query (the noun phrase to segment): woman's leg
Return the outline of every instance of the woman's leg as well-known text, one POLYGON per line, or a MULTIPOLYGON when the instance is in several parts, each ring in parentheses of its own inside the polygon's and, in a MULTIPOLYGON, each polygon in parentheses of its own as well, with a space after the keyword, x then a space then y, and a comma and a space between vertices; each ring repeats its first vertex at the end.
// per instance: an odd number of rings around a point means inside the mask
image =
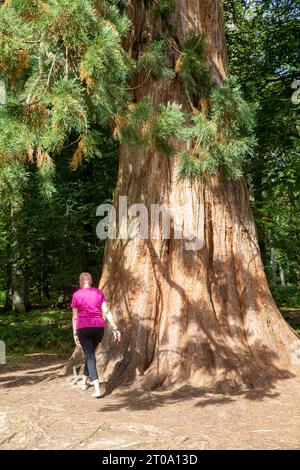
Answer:
MULTIPOLYGON (((104 333, 104 328, 93 328, 93 348, 94 358, 95 356, 95 352, 99 344, 102 340, 104 333)), ((93 397, 97 398, 100 397, 100 387, 99 380, 98 378, 95 380, 93 380, 93 384, 95 389, 95 394, 94 392, 93 397)), ((96 365, 96 361, 95 359, 95 363, 96 365)))
POLYGON ((85 381, 86 382, 88 378, 89 374, 88 369, 87 360, 85 359, 83 374, 83 378, 85 381))
POLYGON ((93 336, 94 336, 93 332, 93 328, 83 328, 78 330, 78 338, 82 347, 84 353, 86 365, 87 365, 87 370, 85 369, 84 375, 89 375, 92 381, 98 380, 98 376, 94 351, 94 343, 93 336), (85 373, 88 372, 88 374, 85 373))
POLYGON ((87 361, 85 358, 84 368, 82 377, 81 388, 84 392, 85 391, 88 389, 88 385, 87 383, 89 376, 87 361))
POLYGON ((98 346, 101 342, 103 338, 104 334, 104 328, 94 328, 93 337, 93 342, 94 354, 98 346))

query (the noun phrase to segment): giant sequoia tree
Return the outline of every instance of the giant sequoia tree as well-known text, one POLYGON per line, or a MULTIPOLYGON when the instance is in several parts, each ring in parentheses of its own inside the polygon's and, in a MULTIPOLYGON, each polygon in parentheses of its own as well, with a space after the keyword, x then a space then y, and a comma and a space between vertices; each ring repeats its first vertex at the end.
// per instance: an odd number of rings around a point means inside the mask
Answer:
POLYGON ((109 298, 112 309, 123 331, 121 347, 115 345, 108 334, 98 355, 100 369, 113 385, 134 383, 146 388, 167 387, 184 383, 200 386, 212 383, 255 386, 275 377, 286 377, 300 362, 300 340, 284 321, 271 296, 262 264, 245 179, 239 175, 238 155, 250 149, 251 141, 232 129, 247 127, 237 123, 245 111, 244 123, 251 118, 243 103, 225 80, 227 67, 223 25, 222 1, 216 0, 162 1, 136 1, 129 3, 128 14, 132 22, 125 46, 133 58, 141 62, 132 82, 134 100, 126 120, 120 118, 116 130, 123 138, 120 154, 119 180, 114 196, 117 208, 120 194, 128 196, 128 205, 141 202, 149 208, 152 203, 167 204, 172 219, 170 239, 143 239, 135 238, 107 240, 104 265, 100 286, 109 298), (186 250, 185 241, 176 239, 176 231, 179 223, 177 210, 183 203, 193 218, 197 202, 204 204, 204 246, 198 250, 186 250), (197 129, 190 132, 192 139, 184 139, 181 130, 181 112, 188 114, 197 129), (164 63, 158 57, 162 40, 165 47, 164 63), (153 115, 146 109, 150 101, 153 115))
POLYGON ((235 81, 227 75, 226 50, 224 38, 222 6, 219 0, 132 0, 128 2, 113 0, 34 0, 5 1, 1 8, 0 41, 0 77, 7 89, 6 104, 1 107, 0 178, 5 188, 10 183, 5 176, 10 168, 26 169, 35 163, 46 183, 54 170, 56 158, 63 158, 67 148, 72 152, 72 170, 84 159, 99 155, 100 129, 111 132, 121 141, 119 177, 115 193, 115 203, 118 210, 119 196, 128 196, 128 206, 142 202, 151 214, 150 204, 165 204, 171 220, 170 238, 160 231, 157 238, 118 238, 107 242, 101 284, 123 332, 121 346, 115 345, 108 333, 99 354, 99 366, 111 385, 133 383, 149 388, 170 386, 188 382, 197 386, 211 383, 255 385, 273 376, 286 377, 300 362, 299 340, 283 320, 270 294, 262 266, 246 185, 241 175, 242 157, 253 150, 253 108, 246 104, 235 81), (204 244, 201 249, 187 250, 185 240, 178 239, 178 232, 188 223, 181 218, 182 206, 195 227, 198 203, 204 208, 204 244))

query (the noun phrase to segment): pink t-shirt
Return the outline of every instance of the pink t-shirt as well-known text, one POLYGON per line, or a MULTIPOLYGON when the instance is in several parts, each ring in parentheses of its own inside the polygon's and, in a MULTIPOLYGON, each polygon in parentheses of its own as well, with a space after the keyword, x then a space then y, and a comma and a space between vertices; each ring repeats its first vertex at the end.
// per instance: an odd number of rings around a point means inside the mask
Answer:
POLYGON ((78 308, 78 311, 76 327, 77 330, 81 328, 90 327, 104 327, 105 323, 102 314, 102 303, 106 301, 106 299, 102 291, 97 288, 93 287, 87 288, 82 288, 76 291, 73 295, 71 305, 72 308, 78 308))

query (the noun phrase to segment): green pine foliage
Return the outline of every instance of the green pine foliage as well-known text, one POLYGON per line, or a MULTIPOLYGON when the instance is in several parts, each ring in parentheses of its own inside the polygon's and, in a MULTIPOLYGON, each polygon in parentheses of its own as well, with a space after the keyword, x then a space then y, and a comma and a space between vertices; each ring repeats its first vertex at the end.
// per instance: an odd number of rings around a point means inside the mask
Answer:
POLYGON ((43 172, 53 171, 53 165, 49 165, 49 159, 55 159, 62 151, 64 147, 76 143, 73 147, 72 167, 76 167, 85 157, 89 158, 92 152, 98 155, 94 129, 109 126, 119 109, 126 109, 130 96, 128 92, 128 78, 132 64, 120 43, 130 24, 129 20, 118 8, 118 2, 82 0, 62 0, 34 1, 18 0, 13 2, 8 2, 0 8, 0 79, 4 81, 7 90, 6 105, 0 107, 0 132, 4 138, 0 147, 0 158, 2 162, 8 159, 12 161, 28 159, 30 163, 35 162, 38 167, 45 165, 43 172))
MULTIPOLYGON (((184 137, 192 147, 192 156, 197 159, 202 171, 214 172, 221 167, 228 176, 237 177, 240 173, 240 162, 253 146, 253 141, 248 135, 254 124, 252 109, 245 103, 237 86, 230 78, 220 87, 212 90, 206 62, 205 37, 193 35, 184 43, 174 71, 167 67, 167 45, 165 40, 154 40, 143 52, 136 63, 127 55, 122 46, 122 39, 131 24, 120 8, 117 1, 83 0, 51 0, 47 2, 18 0, 0 8, 1 33, 0 38, 0 77, 5 83, 7 91, 7 104, 0 108, 2 143, 0 147, 1 162, 9 160, 36 163, 47 188, 55 170, 54 160, 67 145, 73 153, 71 169, 75 170, 83 161, 102 154, 97 148, 97 128, 108 128, 114 122, 116 135, 123 143, 152 147, 169 156, 175 154, 174 139, 184 137), (163 104, 157 113, 153 113, 150 97, 146 97, 138 103, 130 104, 131 97, 128 81, 133 72, 154 80, 175 79, 175 71, 196 106, 201 97, 210 98, 211 106, 208 115, 190 116, 191 125, 187 125, 188 118, 176 103, 163 104)), ((149 13, 153 20, 158 15, 166 21, 174 6, 172 1, 158 1, 150 6, 149 13)))
POLYGON ((150 96, 145 97, 137 103, 130 105, 126 117, 120 120, 120 128, 116 129, 115 135, 119 137, 122 142, 130 146, 150 147, 159 151, 168 157, 176 154, 175 141, 179 139, 186 142, 191 150, 181 154, 182 158, 180 169, 180 177, 194 179, 202 173, 215 173, 219 170, 227 177, 235 179, 240 177, 242 173, 242 160, 253 152, 255 145, 253 134, 255 119, 255 106, 246 103, 235 78, 229 76, 222 85, 214 88, 211 95, 210 107, 207 113, 200 112, 195 115, 190 116, 182 111, 181 106, 176 103, 169 103, 162 105, 157 113, 153 115, 150 96))
POLYGON ((151 137, 151 131, 153 124, 153 116, 150 96, 144 96, 138 103, 130 104, 126 115, 117 119, 117 125, 115 129, 114 135, 119 138, 121 142, 130 146, 137 146, 144 147, 149 145, 151 137))
POLYGON ((222 86, 215 87, 211 96, 211 105, 208 114, 200 113, 192 117, 192 124, 186 130, 186 138, 189 142, 192 148, 189 159, 185 152, 182 156, 182 161, 180 173, 182 178, 189 178, 191 171, 195 175, 195 168, 198 167, 200 173, 205 172, 213 174, 220 170, 224 176, 235 179, 240 177, 242 173, 242 162, 245 157, 252 153, 255 147, 255 139, 252 134, 254 129, 255 117, 254 119, 256 106, 247 104, 243 98, 240 88, 235 78, 229 76, 224 82, 222 86))
POLYGON ((165 66, 166 60, 166 43, 162 40, 157 41, 153 41, 143 53, 137 63, 137 71, 142 72, 149 76, 151 73, 154 78, 165 79, 170 79, 174 78, 175 74, 173 70, 165 66))
POLYGON ((187 90, 194 102, 197 104, 201 96, 207 98, 211 89, 210 74, 207 65, 206 57, 205 36, 201 35, 191 35, 191 37, 184 43, 178 61, 177 59, 176 70, 179 76, 184 83, 187 90))
POLYGON ((234 138, 238 136, 242 133, 249 133, 253 131, 255 124, 255 110, 257 105, 253 104, 249 104, 244 100, 241 89, 237 82, 237 78, 229 76, 224 82, 221 87, 214 88, 212 95, 212 114, 218 130, 219 132, 223 132, 227 138, 234 138))
POLYGON ((120 139, 122 143, 132 146, 144 147, 148 146, 159 151, 168 157, 176 153, 175 146, 171 144, 173 139, 183 137, 184 126, 186 117, 181 109, 181 105, 169 102, 165 105, 161 105, 158 112, 154 115, 152 109, 150 96, 146 96, 136 104, 130 106, 129 112, 121 124, 123 127, 117 131, 117 135, 120 139))
POLYGON ((186 117, 181 108, 181 106, 174 102, 169 102, 165 105, 162 105, 154 121, 152 132, 152 140, 154 148, 155 148, 167 156, 173 156, 176 152, 174 145, 171 144, 174 139, 179 139, 183 137, 183 133, 186 117))
POLYGON ((26 186, 29 179, 29 172, 20 162, 8 163, 0 165, 0 193, 1 203, 2 209, 8 209, 12 201, 13 202, 20 203, 20 194, 26 186))
POLYGON ((171 14, 174 10, 175 9, 175 5, 173 0, 158 0, 154 2, 153 3, 149 10, 149 15, 150 19, 153 23, 159 19, 160 18, 165 21, 168 21, 168 19, 171 14))
POLYGON ((201 177, 201 170, 199 165, 196 159, 188 152, 182 152, 181 157, 179 169, 179 174, 182 179, 187 179, 192 181, 201 177))
POLYGON ((51 127, 60 129, 62 135, 66 136, 70 135, 73 130, 77 135, 82 134, 88 131, 88 111, 84 97, 84 90, 77 78, 71 78, 63 77, 56 82, 46 98, 48 106, 51 107, 51 127))

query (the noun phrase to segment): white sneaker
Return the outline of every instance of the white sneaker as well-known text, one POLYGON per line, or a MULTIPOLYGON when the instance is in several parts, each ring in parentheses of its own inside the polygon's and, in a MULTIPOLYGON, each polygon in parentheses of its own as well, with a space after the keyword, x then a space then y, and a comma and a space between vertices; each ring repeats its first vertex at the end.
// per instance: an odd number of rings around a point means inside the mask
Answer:
POLYGON ((93 398, 100 398, 101 395, 100 392, 94 392, 92 395, 93 398))
POLYGON ((81 387, 82 392, 83 391, 87 391, 89 387, 89 385, 87 384, 82 384, 81 387))

